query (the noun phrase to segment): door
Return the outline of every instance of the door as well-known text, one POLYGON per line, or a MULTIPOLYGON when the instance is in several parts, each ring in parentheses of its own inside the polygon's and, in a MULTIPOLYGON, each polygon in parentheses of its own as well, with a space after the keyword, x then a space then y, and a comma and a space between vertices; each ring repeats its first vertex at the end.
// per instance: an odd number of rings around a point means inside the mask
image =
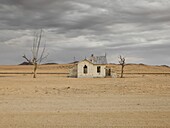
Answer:
POLYGON ((106 77, 109 76, 111 76, 111 69, 106 69, 106 77))

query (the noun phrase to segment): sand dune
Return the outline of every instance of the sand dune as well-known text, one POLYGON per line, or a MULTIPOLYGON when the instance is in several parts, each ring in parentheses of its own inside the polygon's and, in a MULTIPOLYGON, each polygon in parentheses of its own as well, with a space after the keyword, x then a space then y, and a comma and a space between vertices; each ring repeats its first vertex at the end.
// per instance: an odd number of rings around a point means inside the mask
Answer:
MULTIPOLYGON (((157 127, 164 128, 170 127, 170 75, 165 74, 157 75, 153 74, 145 75, 126 75, 124 79, 118 78, 84 78, 86 79, 68 78, 65 76, 60 76, 57 74, 39 74, 37 79, 32 78, 31 74, 0 74, 0 128, 74 128, 103 128, 122 127, 126 128, 128 127, 153 128, 157 127)), ((125 68, 125 72, 134 73, 134 72, 138 73, 142 72, 147 73, 169 73, 170 69, 166 67, 138 65, 129 65, 125 68)), ((74 65, 41 65, 37 72, 49 72, 68 73, 70 68, 74 65)), ((32 66, 0 66, 0 72, 32 72, 32 66)), ((120 68, 116 65, 110 65, 114 67, 117 72, 120 68)))

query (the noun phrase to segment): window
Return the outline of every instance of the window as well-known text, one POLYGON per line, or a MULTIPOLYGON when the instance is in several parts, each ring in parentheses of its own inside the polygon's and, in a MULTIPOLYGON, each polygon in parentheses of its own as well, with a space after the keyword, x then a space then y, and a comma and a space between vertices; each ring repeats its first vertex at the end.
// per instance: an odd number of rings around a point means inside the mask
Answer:
POLYGON ((84 74, 87 74, 87 66, 85 65, 83 69, 84 74))
POLYGON ((101 67, 99 66, 97 66, 97 73, 100 73, 101 71, 101 67))

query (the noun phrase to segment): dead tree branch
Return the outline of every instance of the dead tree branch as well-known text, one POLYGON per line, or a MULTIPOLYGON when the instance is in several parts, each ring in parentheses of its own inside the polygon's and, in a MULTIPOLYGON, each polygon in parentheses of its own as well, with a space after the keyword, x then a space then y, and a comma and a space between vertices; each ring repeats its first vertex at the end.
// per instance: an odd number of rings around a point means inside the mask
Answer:
POLYGON ((32 51, 31 49, 32 53, 32 59, 28 59, 25 54, 24 56, 23 54, 23 57, 28 63, 33 65, 34 66, 33 73, 33 78, 36 78, 36 74, 38 66, 38 63, 39 65, 42 61, 43 60, 47 58, 48 54, 47 55, 43 55, 45 54, 46 46, 45 44, 41 52, 40 48, 42 41, 43 32, 42 28, 38 34, 38 32, 34 34, 33 44, 32 47, 32 51))

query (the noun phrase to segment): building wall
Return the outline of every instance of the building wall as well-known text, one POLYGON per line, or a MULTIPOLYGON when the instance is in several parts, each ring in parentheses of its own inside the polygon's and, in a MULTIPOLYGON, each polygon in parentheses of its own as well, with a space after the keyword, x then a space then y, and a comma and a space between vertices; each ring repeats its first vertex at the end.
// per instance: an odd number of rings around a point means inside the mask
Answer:
POLYGON ((73 68, 69 70, 69 74, 68 77, 78 78, 77 77, 77 72, 78 74, 77 65, 76 63, 73 68))
POLYGON ((86 77, 84 78, 97 77, 105 77, 105 67, 107 66, 103 65, 94 65, 91 63, 85 60, 78 63, 78 78, 82 78, 86 77), (86 64, 87 68, 87 74, 84 74, 84 68, 83 68, 86 64), (101 72, 99 73, 97 73, 97 66, 100 66, 101 68, 101 72))
POLYGON ((94 65, 93 68, 93 77, 105 77, 106 75, 105 70, 106 72, 105 67, 107 66, 103 65, 94 65), (100 73, 97 73, 97 67, 100 66, 101 68, 100 73))

